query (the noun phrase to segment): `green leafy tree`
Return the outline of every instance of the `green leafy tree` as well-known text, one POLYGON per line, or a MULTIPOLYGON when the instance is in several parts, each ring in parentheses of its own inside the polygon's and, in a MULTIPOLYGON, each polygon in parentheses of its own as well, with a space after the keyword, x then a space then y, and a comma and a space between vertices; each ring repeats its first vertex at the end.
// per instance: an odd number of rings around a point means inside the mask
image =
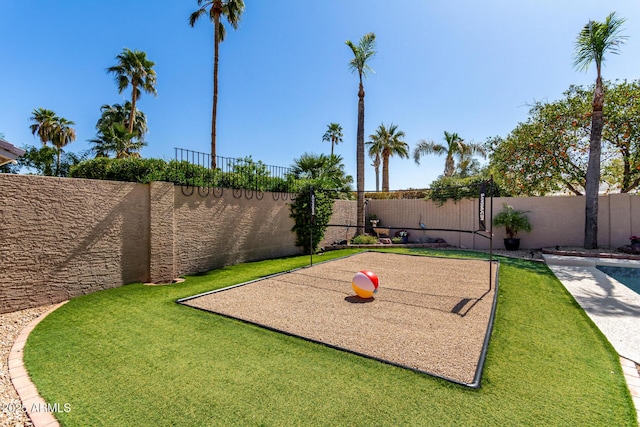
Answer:
POLYGON ((331 142, 331 155, 334 156, 334 145, 343 142, 343 135, 342 131, 343 131, 342 127, 337 123, 331 123, 327 126, 327 130, 323 136, 322 140, 325 141, 331 142))
POLYGON ((605 160, 603 164, 603 175, 604 181, 617 188, 623 193, 637 191, 640 187, 640 79, 630 82, 625 81, 612 84, 604 81, 605 91, 605 98, 604 113, 605 121, 602 134, 603 146, 603 156, 605 160), (607 156, 611 151, 615 151, 615 156, 607 156))
MULTIPOLYGON (((434 201, 440 206, 449 200, 457 201, 463 199, 477 199, 479 196, 479 185, 490 180, 491 175, 486 167, 479 170, 477 174, 470 176, 465 176, 455 175, 448 177, 442 175, 431 183, 427 194, 427 198, 434 201)), ((498 183, 494 182, 492 186, 488 190, 488 195, 492 195, 496 197, 512 195, 502 188, 498 183)))
POLYGON ((414 149, 413 156, 416 164, 419 164, 420 158, 424 155, 433 154, 446 156, 444 174, 445 177, 453 176, 455 169, 455 159, 468 161, 469 156, 476 154, 484 156, 486 151, 482 145, 475 143, 467 143, 456 133, 450 133, 444 130, 444 136, 445 144, 438 144, 432 141, 420 140, 414 149))
POLYGON ((396 155, 402 158, 409 158, 409 145, 402 140, 407 135, 402 131, 398 130, 397 125, 391 123, 387 129, 383 123, 377 128, 375 133, 369 136, 370 140, 366 143, 370 146, 369 155, 379 153, 382 160, 382 192, 389 192, 389 158, 396 155))
POLYGON ((236 30, 245 7, 243 0, 197 0, 199 9, 192 13, 189 18, 189 24, 192 28, 201 16, 208 15, 210 20, 214 25, 214 58, 213 81, 213 99, 212 114, 211 137, 211 156, 212 168, 216 168, 216 126, 217 116, 218 82, 219 44, 224 40, 226 32, 225 28, 221 21, 221 17, 225 17, 228 23, 236 30))
POLYGON ((33 109, 32 115, 29 120, 33 122, 30 126, 30 129, 33 135, 38 137, 44 146, 51 141, 52 137, 53 126, 57 119, 55 112, 51 110, 41 108, 33 109))
POLYGON ((603 114, 604 98, 604 89, 601 74, 601 68, 606 53, 618 54, 620 45, 625 41, 626 37, 620 35, 621 27, 625 20, 616 16, 614 12, 607 16, 604 22, 590 21, 583 27, 575 43, 575 60, 574 64, 577 69, 586 71, 593 62, 596 66, 596 83, 594 93, 588 167, 586 177, 585 233, 584 238, 584 248, 589 249, 597 248, 598 244, 597 239, 598 197, 601 171, 600 166, 602 129, 604 122, 603 114))
POLYGON ((562 102, 553 103, 536 103, 530 110, 530 116, 526 123, 521 123, 505 138, 498 137, 489 139, 488 143, 492 150, 490 163, 496 180, 515 195, 538 196, 561 191, 568 191, 579 196, 583 192, 588 149, 584 136, 588 126, 584 108, 581 102, 568 103, 562 102))
POLYGON ((365 218, 364 191, 365 182, 364 177, 364 116, 364 101, 365 93, 363 83, 363 78, 373 71, 369 66, 368 62, 375 54, 375 34, 372 32, 366 34, 362 37, 357 45, 349 40, 345 42, 352 51, 354 57, 349 63, 351 70, 358 73, 359 78, 357 140, 356 148, 357 160, 357 234, 364 234, 365 218))
POLYGON ((19 173, 25 170, 32 174, 46 176, 56 176, 65 177, 69 176, 71 168, 85 160, 88 155, 88 151, 77 153, 69 152, 61 154, 59 163, 57 163, 58 150, 55 147, 49 146, 36 147, 27 145, 23 147, 25 154, 17 159, 17 164, 8 172, 13 173, 19 173))
POLYGON ((316 191, 312 181, 303 183, 290 206, 290 216, 294 221, 294 225, 292 231, 296 233, 296 246, 302 247, 305 254, 309 254, 316 251, 324 235, 333 211, 333 199, 330 192, 316 191), (315 211, 314 222, 311 218, 311 193, 313 192, 315 196, 315 211))
MULTIPOLYGON (((565 98, 549 103, 537 102, 530 108, 528 121, 519 124, 507 137, 495 137, 488 140, 491 151, 490 165, 496 180, 514 195, 540 196, 556 192, 569 192, 576 195, 583 195, 585 190, 591 131, 592 101, 593 87, 571 86, 564 94, 565 98)), ((604 120, 601 145, 602 181, 621 192, 632 191, 640 186, 640 118, 640 81, 612 83, 605 81, 603 85, 605 89, 604 120)))
POLYGON ((156 77, 156 73, 153 67, 155 63, 147 59, 145 51, 132 50, 125 48, 122 53, 116 56, 117 64, 107 69, 107 73, 114 74, 119 93, 121 93, 131 86, 131 101, 130 114, 128 122, 128 133, 134 133, 134 129, 136 114, 136 104, 143 91, 156 97, 157 93, 155 86, 157 81, 156 77))

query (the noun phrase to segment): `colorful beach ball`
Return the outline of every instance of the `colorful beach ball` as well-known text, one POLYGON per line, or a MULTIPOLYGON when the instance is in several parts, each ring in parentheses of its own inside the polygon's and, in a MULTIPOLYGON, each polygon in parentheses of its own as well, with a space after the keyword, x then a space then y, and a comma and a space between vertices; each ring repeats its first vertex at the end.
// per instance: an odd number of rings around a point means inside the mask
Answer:
POLYGON ((357 295, 362 298, 371 298, 377 291, 379 283, 378 277, 372 272, 367 270, 362 270, 353 277, 352 286, 357 295))

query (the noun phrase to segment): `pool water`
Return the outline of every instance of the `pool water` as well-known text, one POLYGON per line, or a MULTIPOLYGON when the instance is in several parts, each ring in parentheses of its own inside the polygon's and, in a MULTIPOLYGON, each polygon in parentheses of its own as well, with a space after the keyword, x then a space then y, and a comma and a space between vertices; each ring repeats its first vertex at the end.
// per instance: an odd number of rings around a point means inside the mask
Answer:
POLYGON ((640 268, 621 267, 613 266, 596 266, 596 268, 611 277, 623 284, 637 293, 640 294, 640 268))

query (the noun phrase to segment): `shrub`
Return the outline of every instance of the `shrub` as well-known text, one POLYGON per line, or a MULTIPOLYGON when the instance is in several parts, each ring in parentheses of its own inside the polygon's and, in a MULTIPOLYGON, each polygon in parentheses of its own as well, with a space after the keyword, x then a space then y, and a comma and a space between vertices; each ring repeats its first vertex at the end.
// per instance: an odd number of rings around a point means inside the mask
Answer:
POLYGON ((77 165, 72 167, 69 173, 70 177, 79 178, 107 180, 147 183, 156 180, 166 180, 158 178, 165 178, 167 174, 167 162, 161 159, 151 159, 129 158, 120 159, 102 158, 96 158, 82 162, 77 165))
POLYGON ((323 238, 333 210, 333 200, 327 192, 319 191, 315 192, 316 197, 315 202, 316 213, 315 214, 315 224, 311 224, 310 220, 311 202, 310 204, 312 184, 307 183, 298 192, 295 199, 290 206, 290 217, 294 219, 295 224, 292 230, 297 234, 296 246, 303 246, 304 253, 308 254, 316 250, 320 242, 323 238))
POLYGON ((352 240, 352 244, 375 244, 379 241, 376 237, 368 235, 357 235, 359 236, 355 236, 352 240))

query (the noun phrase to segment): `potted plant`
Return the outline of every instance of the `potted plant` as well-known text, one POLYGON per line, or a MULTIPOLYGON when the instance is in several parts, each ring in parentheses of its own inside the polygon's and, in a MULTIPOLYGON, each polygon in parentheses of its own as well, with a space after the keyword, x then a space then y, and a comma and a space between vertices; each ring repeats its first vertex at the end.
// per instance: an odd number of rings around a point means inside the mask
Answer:
POLYGON ((504 239, 505 249, 510 250, 518 250, 520 245, 520 239, 516 237, 520 230, 530 232, 532 228, 527 216, 527 211, 516 210, 511 205, 503 204, 503 210, 494 218, 493 223, 496 226, 504 226, 508 237, 504 239))
POLYGON ((402 243, 408 243, 408 240, 410 235, 409 231, 405 230, 400 230, 395 233, 395 237, 398 237, 402 239, 402 243))

